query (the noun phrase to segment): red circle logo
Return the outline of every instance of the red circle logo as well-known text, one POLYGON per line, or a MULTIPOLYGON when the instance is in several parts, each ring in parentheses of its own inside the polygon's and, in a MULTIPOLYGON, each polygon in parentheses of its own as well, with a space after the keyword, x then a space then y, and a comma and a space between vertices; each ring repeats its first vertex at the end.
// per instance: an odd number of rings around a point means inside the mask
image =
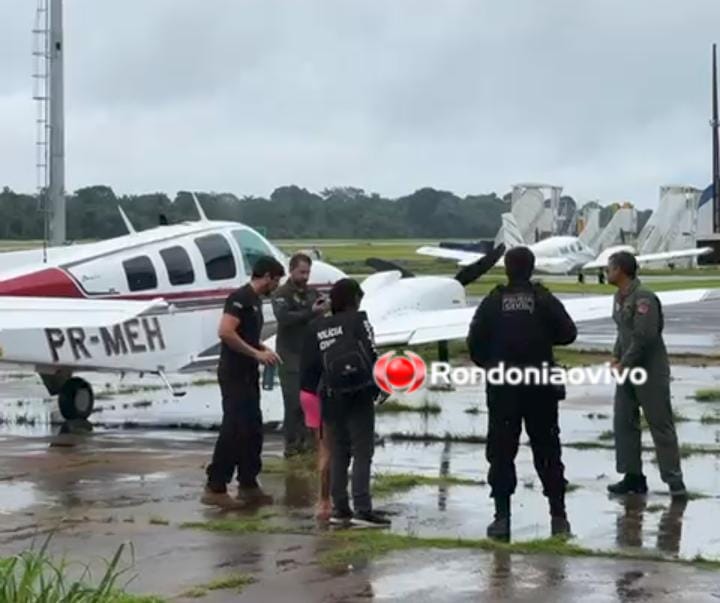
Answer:
POLYGON ((426 366, 420 355, 405 350, 404 355, 395 357, 395 351, 390 351, 378 358, 374 367, 374 376, 376 383, 381 390, 389 394, 399 390, 408 393, 414 392, 424 384, 426 376, 426 366))

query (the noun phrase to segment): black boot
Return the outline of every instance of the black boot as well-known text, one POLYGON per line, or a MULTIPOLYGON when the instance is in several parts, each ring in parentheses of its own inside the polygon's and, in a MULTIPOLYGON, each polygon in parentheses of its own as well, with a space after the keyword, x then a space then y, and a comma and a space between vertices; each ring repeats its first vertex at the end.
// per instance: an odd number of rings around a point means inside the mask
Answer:
POLYGON ((571 529, 567 518, 565 506, 564 493, 551 497, 549 501, 551 520, 551 536, 570 536, 571 529))
POLYGON ((645 476, 641 474, 626 474, 622 480, 607 487, 608 492, 615 495, 638 494, 646 494, 648 490, 645 476))
POLYGON ((487 528, 487 537, 498 540, 508 541, 510 537, 510 496, 504 497, 497 497, 494 499, 495 503, 495 516, 494 520, 487 528))

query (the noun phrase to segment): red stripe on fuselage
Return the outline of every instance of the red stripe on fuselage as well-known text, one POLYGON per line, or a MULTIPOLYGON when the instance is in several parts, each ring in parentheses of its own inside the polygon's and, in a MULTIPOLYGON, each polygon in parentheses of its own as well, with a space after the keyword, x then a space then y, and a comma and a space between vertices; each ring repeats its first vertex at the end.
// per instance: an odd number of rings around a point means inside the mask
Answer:
POLYGON ((81 289, 73 279, 63 270, 56 268, 48 268, 36 272, 5 280, 0 282, 0 295, 5 296, 48 297, 77 298, 85 297, 81 289))
MULTIPOLYGON (((170 301, 210 300, 214 299, 223 300, 238 287, 229 287, 212 289, 146 293, 104 294, 88 295, 82 288, 68 273, 58 268, 49 268, 22 276, 0 281, 0 296, 51 297, 99 299, 136 300, 147 300, 161 298, 170 301)), ((328 292, 333 284, 311 284, 310 287, 328 292)))

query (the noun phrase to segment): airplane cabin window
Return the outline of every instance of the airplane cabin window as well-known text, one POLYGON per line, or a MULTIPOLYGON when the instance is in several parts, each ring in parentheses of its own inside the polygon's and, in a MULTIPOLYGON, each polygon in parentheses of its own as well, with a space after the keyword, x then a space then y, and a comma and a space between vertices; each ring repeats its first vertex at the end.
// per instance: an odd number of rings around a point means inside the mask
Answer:
POLYGON ((194 282, 194 272, 190 258, 186 250, 180 246, 175 246, 159 251, 166 268, 170 284, 173 285, 179 285, 190 284, 194 282))
POLYGON ((208 279, 212 281, 230 279, 236 277, 236 267, 233 255, 228 242, 222 235, 216 234, 212 234, 195 239, 195 242, 202 255, 205 265, 208 279))
POLYGON ((261 256, 276 257, 272 249, 265 241, 254 232, 250 230, 234 230, 232 233, 240 248, 246 271, 249 275, 255 262, 261 256))
POLYGON ((157 278, 155 269, 149 257, 145 256, 139 256, 124 261, 123 266, 130 291, 142 291, 157 288, 157 278))

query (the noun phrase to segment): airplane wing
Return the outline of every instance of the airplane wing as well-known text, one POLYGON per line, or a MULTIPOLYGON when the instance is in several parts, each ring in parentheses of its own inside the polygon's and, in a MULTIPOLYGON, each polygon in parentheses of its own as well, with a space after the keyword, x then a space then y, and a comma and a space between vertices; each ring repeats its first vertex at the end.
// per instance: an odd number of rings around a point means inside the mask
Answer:
MULTIPOLYGON (((655 262, 665 262, 679 259, 697 257, 712 252, 712 248, 707 247, 702 248, 688 249, 654 253, 650 254, 636 255, 635 258, 638 264, 647 264, 655 262)), ((607 258, 602 257, 602 253, 598 258, 584 265, 582 269, 603 268, 607 265, 607 258)))
POLYGON ((147 301, 81 300, 65 298, 39 298, 16 296, 2 296, 0 300, 0 332, 38 328, 57 328, 110 326, 126 321, 152 309, 166 308, 168 303, 161 299, 147 301))
MULTIPOLYGON (((415 250, 417 254, 452 260, 456 261, 459 266, 466 266, 475 262, 485 256, 482 253, 431 246, 422 246, 415 250)), ((572 266, 566 258, 558 257, 542 257, 536 257, 535 264, 535 268, 537 272, 553 274, 566 274, 572 266)), ((494 266, 501 267, 504 265, 502 257, 494 266)))
MULTIPOLYGON (((476 309, 474 306, 464 308, 429 311, 408 311, 394 315, 391 319, 372 324, 377 346, 412 345, 447 340, 466 339, 470 323, 476 309)), ((613 295, 604 296, 587 296, 562 300, 565 308, 574 321, 580 326, 585 322, 612 317, 613 307, 613 295)), ((681 304, 694 303, 720 298, 720 289, 691 289, 656 293, 664 307, 681 304)))
POLYGON ((476 252, 472 252, 456 249, 445 248, 432 246, 422 246, 415 250, 419 254, 444 259, 455 260, 459 265, 464 266, 471 264, 484 257, 484 254, 476 252))
POLYGON ((0 362, 5 363, 30 365, 45 372, 67 369, 75 371, 118 371, 151 372, 161 370, 168 372, 181 370, 199 360, 200 352, 211 347, 217 340, 216 329, 221 309, 212 307, 197 309, 177 309, 161 299, 146 301, 66 299, 19 297, 0 297, 0 362))

